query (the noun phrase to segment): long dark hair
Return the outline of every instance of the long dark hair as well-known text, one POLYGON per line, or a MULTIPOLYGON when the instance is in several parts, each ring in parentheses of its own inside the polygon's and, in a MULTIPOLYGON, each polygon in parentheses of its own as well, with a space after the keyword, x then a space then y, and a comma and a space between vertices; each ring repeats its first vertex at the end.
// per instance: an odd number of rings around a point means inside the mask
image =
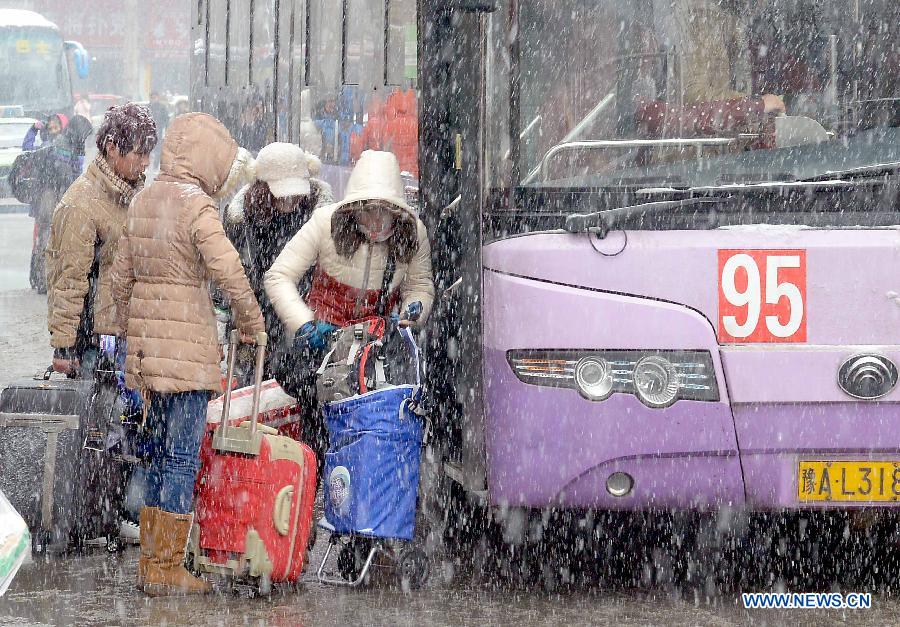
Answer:
MULTIPOLYGON (((357 211, 364 206, 364 202, 359 202, 342 208, 333 214, 331 224, 331 232, 336 251, 342 256, 349 259, 366 240, 365 235, 359 229, 357 219, 357 211)), ((398 215, 394 213, 394 224, 393 233, 386 243, 394 258, 397 262, 409 264, 418 249, 418 236, 416 220, 405 214, 398 215)))
MULTIPOLYGON (((244 195, 244 210, 248 221, 252 224, 268 224, 279 211, 275 208, 276 200, 267 183, 258 179, 250 187, 244 195)), ((318 201, 318 190, 317 186, 312 186, 308 195, 299 197, 299 202, 296 209, 296 213, 305 214, 308 218, 318 201)))

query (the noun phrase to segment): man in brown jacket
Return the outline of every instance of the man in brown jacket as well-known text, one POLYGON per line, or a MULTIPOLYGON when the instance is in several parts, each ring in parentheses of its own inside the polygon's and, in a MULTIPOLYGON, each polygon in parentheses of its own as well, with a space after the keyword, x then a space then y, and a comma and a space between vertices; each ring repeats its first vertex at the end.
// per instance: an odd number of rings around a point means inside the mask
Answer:
POLYGON ((97 334, 116 335, 120 331, 112 298, 110 271, 118 241, 124 230, 128 204, 142 185, 150 153, 157 141, 156 128, 147 108, 131 103, 108 110, 96 135, 99 155, 69 188, 54 211, 46 254, 48 289, 48 326, 54 351, 53 368, 59 372, 72 373, 80 363, 85 375, 92 371, 97 353, 97 334))
POLYGON ((211 278, 230 302, 236 325, 246 339, 264 331, 263 318, 237 253, 224 232, 215 199, 239 169, 238 146, 220 122, 208 114, 192 113, 177 117, 169 126, 162 148, 160 173, 154 183, 138 194, 131 205, 113 269, 113 289, 120 320, 127 336, 126 385, 143 393, 148 407, 147 422, 153 441, 145 500, 140 516, 141 555, 137 583, 150 595, 208 592, 208 584, 188 573, 183 566, 184 550, 191 523, 190 513, 209 396, 221 392, 220 349, 208 282, 211 278))

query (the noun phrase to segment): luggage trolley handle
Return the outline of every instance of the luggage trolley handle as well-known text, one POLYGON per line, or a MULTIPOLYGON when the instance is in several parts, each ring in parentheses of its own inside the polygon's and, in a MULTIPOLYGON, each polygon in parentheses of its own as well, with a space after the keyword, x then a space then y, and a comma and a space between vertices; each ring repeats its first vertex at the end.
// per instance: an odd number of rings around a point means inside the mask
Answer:
POLYGON ((249 430, 241 429, 235 433, 231 433, 234 428, 230 425, 230 410, 237 349, 240 342, 240 332, 236 329, 231 331, 229 339, 229 350, 226 379, 226 387, 224 395, 222 417, 214 435, 213 447, 218 450, 223 451, 250 454, 258 454, 260 442, 260 431, 258 427, 258 419, 264 371, 264 367, 268 335, 264 332, 257 333, 255 337, 256 347, 254 385, 252 400, 252 410, 249 430))

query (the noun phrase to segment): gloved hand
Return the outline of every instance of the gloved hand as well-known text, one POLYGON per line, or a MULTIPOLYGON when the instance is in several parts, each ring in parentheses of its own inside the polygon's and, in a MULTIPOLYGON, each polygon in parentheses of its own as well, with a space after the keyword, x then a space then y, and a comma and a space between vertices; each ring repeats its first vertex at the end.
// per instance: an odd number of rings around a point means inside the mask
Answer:
POLYGON ((421 301, 414 301, 408 305, 404 313, 403 318, 412 321, 417 321, 420 317, 422 313, 423 309, 423 305, 421 301))
POLYGON ((327 346, 328 341, 330 334, 337 330, 336 326, 330 323, 323 321, 312 321, 306 323, 298 329, 294 339, 294 347, 302 349, 307 347, 316 350, 324 350, 327 346))
POLYGON ((421 301, 415 301, 408 304, 405 310, 400 316, 392 315, 392 320, 397 323, 399 327, 407 327, 420 318, 423 308, 421 301))

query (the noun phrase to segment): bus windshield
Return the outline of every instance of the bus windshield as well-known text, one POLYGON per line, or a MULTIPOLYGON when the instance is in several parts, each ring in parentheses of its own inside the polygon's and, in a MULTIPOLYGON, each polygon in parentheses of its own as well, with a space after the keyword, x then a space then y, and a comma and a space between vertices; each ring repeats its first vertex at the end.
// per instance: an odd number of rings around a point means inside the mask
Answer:
POLYGON ((63 41, 59 33, 53 28, 18 26, 5 26, 0 23, 0 105, 21 105, 28 115, 45 115, 58 111, 63 111, 71 106, 71 88, 63 41))
POLYGON ((807 179, 838 171, 900 161, 900 4, 893 0, 617 0, 540 0, 519 3, 510 58, 510 142, 494 161, 514 160, 496 171, 513 172, 517 185, 564 187, 674 186, 685 187, 807 179))

